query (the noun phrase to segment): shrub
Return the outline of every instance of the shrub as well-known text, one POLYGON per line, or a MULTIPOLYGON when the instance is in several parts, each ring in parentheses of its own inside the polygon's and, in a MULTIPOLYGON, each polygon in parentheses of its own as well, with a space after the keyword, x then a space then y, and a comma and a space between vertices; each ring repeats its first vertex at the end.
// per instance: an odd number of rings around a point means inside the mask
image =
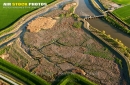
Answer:
POLYGON ((125 49, 130 53, 130 48, 125 49))
POLYGON ((73 13, 74 11, 74 6, 69 9, 69 13, 73 13))
POLYGON ((60 14, 59 17, 62 18, 66 15, 63 14, 60 14))
POLYGON ((7 52, 8 50, 9 52, 10 47, 5 47, 1 49, 0 50, 0 55, 1 55, 7 52))
POLYGON ((70 17, 71 14, 70 13, 66 13, 65 15, 66 17, 70 17))
POLYGON ((123 54, 127 57, 130 57, 130 54, 127 52, 126 52, 123 54))
POLYGON ((72 16, 75 20, 76 19, 79 17, 77 14, 72 14, 72 16))
POLYGON ((118 65, 119 63, 119 65, 121 68, 122 70, 122 60, 118 58, 115 58, 115 61, 118 65))
POLYGON ((82 22, 78 21, 79 22, 74 22, 73 27, 77 28, 81 28, 82 24, 82 22))

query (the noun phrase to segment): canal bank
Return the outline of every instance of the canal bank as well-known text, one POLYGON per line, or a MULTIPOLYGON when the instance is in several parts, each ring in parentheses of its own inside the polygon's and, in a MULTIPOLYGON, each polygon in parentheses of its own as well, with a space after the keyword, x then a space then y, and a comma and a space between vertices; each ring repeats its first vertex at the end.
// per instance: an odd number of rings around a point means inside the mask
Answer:
MULTIPOLYGON (((106 31, 106 34, 108 34, 112 36, 112 37, 116 39, 116 38, 122 41, 124 44, 125 45, 130 48, 130 43, 129 45, 130 39, 130 37, 122 32, 122 31, 116 29, 118 28, 115 28, 115 27, 100 19, 96 18, 97 19, 92 19, 87 21, 94 27, 100 30, 100 31, 104 31, 102 30, 106 31)), ((90 2, 89 0, 79 0, 79 5, 76 10, 75 13, 82 17, 84 17, 88 15, 97 15, 95 16, 101 15, 98 11, 94 9, 94 8, 90 2)))
MULTIPOLYGON (((95 28, 96 28, 101 31, 103 31, 103 30, 107 32, 105 33, 110 35, 114 38, 116 38, 120 40, 128 47, 130 46, 128 42, 129 42, 130 38, 125 34, 118 30, 114 27, 107 23, 107 22, 100 19, 90 19, 92 20, 87 20, 90 24, 92 26, 95 28)), ((121 59, 122 60, 123 68, 123 78, 124 76, 127 81, 127 83, 130 83, 129 80, 129 63, 124 55, 121 55, 123 54, 119 52, 114 48, 113 48, 107 44, 106 45, 106 41, 103 40, 98 37, 99 36, 92 33, 93 37, 97 38, 95 39, 97 40, 101 43, 108 47, 113 53, 117 55, 117 57, 121 59)), ((76 10, 76 13, 80 15, 79 16, 83 17, 87 16, 87 15, 92 13, 97 16, 96 12, 95 14, 96 10, 94 8, 89 1, 90 0, 80 0, 79 3, 79 5, 84 2, 85 3, 86 1, 86 5, 89 5, 85 7, 87 7, 90 7, 88 8, 85 10, 89 9, 89 10, 85 13, 85 11, 83 10, 82 11, 80 10, 76 10), (91 7, 91 8, 90 10, 89 8, 91 7), (95 10, 95 12, 93 11, 95 10), (84 12, 84 16, 83 14, 84 12)), ((78 6, 79 8, 80 9, 81 6, 78 6)), ((85 8, 84 6, 83 8, 84 10, 85 8)), ((100 15, 100 14, 101 13, 97 14, 100 15)), ((83 4, 81 5, 83 6, 83 4)))

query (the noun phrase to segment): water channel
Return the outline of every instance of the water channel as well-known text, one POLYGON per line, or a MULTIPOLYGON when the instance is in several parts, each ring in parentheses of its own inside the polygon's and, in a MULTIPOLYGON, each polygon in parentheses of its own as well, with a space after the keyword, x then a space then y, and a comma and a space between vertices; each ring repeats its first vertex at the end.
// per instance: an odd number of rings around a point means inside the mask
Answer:
MULTIPOLYGON (((118 30, 113 26, 112 26, 109 24, 100 19, 96 19, 98 18, 89 20, 87 21, 94 27, 100 30, 100 31, 104 31, 103 30, 107 32, 105 33, 111 35, 111 37, 115 38, 116 40, 116 38, 122 41, 124 44, 125 45, 130 48, 130 37, 118 30)), ((100 15, 100 14, 92 5, 89 0, 78 0, 79 5, 78 6, 75 12, 77 14, 82 17, 84 16, 91 15, 100 15)))

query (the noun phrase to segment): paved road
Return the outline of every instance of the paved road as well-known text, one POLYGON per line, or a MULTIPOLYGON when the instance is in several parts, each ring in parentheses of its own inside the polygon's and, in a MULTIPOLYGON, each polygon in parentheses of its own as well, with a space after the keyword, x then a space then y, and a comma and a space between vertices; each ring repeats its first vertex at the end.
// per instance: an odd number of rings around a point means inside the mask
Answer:
POLYGON ((7 81, 13 85, 20 85, 15 82, 4 76, 0 73, 0 78, 7 81))
MULTIPOLYGON (((20 84, 21 85, 25 85, 27 84, 17 78, 8 73, 4 72, 5 71, 0 70, 0 75, 2 75, 9 79, 14 80, 14 82, 18 84, 19 85, 20 84)), ((1 76, 0 78, 2 79, 1 76)))

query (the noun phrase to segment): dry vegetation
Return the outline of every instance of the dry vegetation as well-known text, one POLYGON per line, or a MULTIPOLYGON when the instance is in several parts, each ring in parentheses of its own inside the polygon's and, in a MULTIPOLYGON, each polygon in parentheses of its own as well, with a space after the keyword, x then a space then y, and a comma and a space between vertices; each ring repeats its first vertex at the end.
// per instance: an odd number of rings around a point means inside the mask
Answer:
MULTIPOLYGON (((25 69, 38 75, 44 79, 50 82, 53 82, 57 76, 63 73, 63 72, 70 71, 74 72, 74 69, 80 69, 80 71, 85 72, 84 76, 98 84, 105 85, 118 85, 122 82, 123 78, 121 68, 120 70, 118 66, 114 61, 115 55, 106 48, 103 46, 93 38, 92 38, 90 34, 82 29, 77 29, 73 27, 73 23, 77 20, 71 17, 63 17, 56 21, 58 22, 50 29, 45 29, 35 33, 27 31, 25 33, 23 37, 24 43, 19 42, 19 39, 13 43, 10 47, 10 49, 5 53, 9 55, 10 56, 5 59, 7 60, 14 64, 18 65, 20 67, 25 68, 25 69)), ((44 15, 44 17, 50 16, 51 17, 57 17, 61 14, 63 14, 67 12, 59 9, 49 13, 49 14, 44 15)))
MULTIPOLYGON (((81 29, 77 29, 72 26, 75 21, 76 20, 71 17, 64 17, 66 18, 61 18, 57 23, 52 29, 42 30, 37 33, 26 32, 24 36, 24 40, 27 47, 29 47, 29 51, 31 56, 35 59, 38 59, 39 61, 39 65, 32 70, 33 73, 35 73, 40 76, 49 81, 53 81, 55 77, 63 72, 68 71, 79 68, 85 72, 86 74, 85 76, 91 80, 99 84, 113 84, 117 85, 119 84, 121 79, 120 77, 122 74, 119 69, 117 64, 115 63, 114 62, 114 57, 115 55, 105 48, 95 40, 87 33, 85 32, 81 29), (100 54, 94 54, 92 53, 97 53, 96 52, 100 54), (100 58, 103 57, 105 58, 100 58)), ((58 15, 62 12, 59 12, 59 14, 54 16, 53 13, 55 12, 52 12, 53 17, 59 16, 58 15)), ((57 12, 60 10, 56 10, 57 12)), ((52 13, 48 14, 51 15, 51 14, 52 13)))

